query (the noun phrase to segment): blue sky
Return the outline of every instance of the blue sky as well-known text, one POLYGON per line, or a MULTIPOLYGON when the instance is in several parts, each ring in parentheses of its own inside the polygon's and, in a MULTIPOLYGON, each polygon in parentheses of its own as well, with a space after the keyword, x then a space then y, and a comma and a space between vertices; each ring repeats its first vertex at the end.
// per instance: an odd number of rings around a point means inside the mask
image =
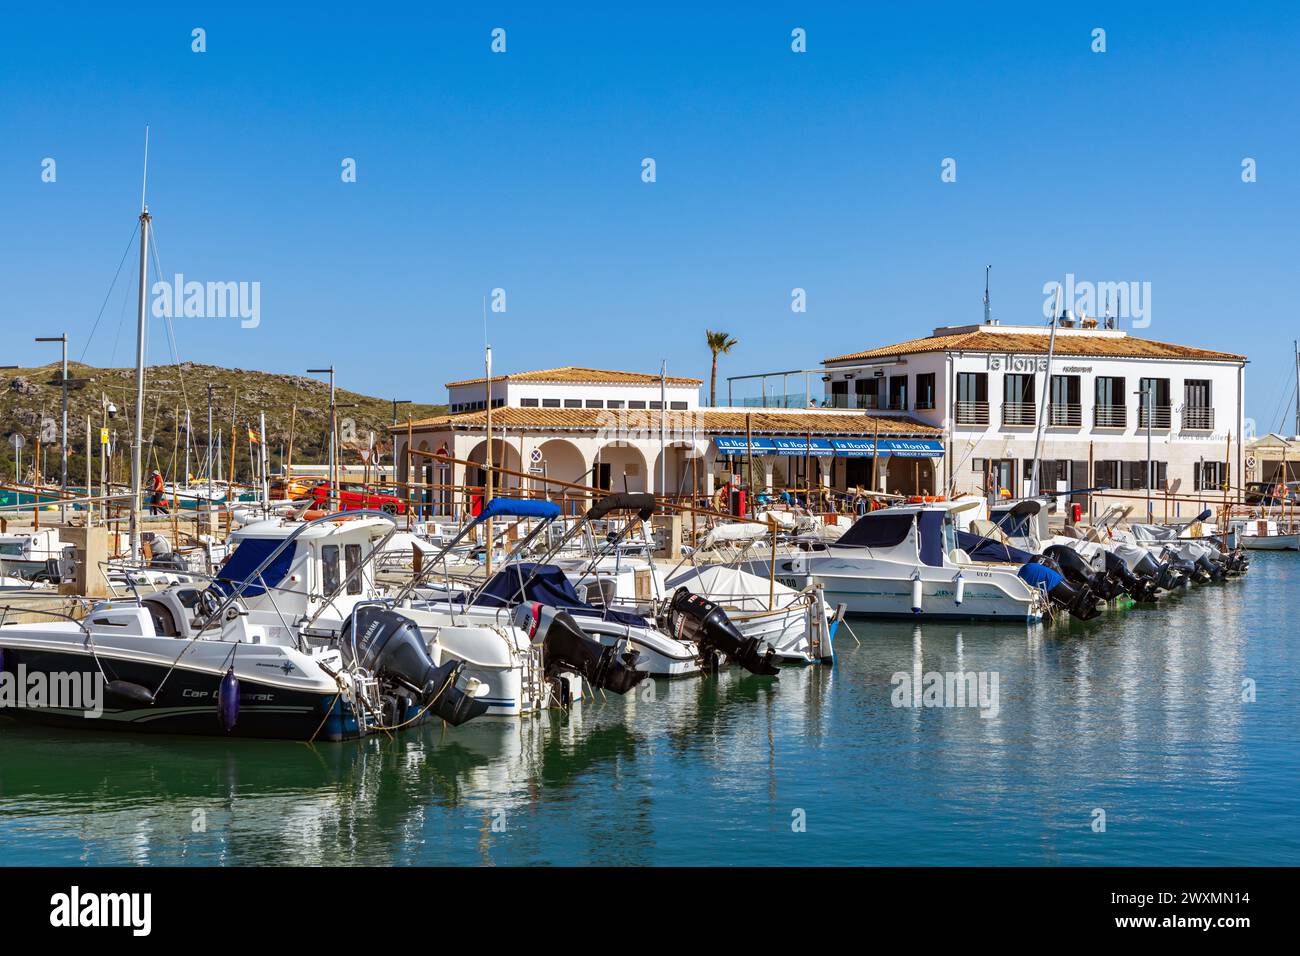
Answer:
MULTIPOLYGON (((104 8, 33 4, 6 12, 0 43, 0 204, 5 224, 3 365, 52 358, 25 335, 70 332, 74 358, 131 363, 134 251, 88 345, 88 340, 138 213, 143 125, 152 124, 149 193, 163 272, 200 280, 261 282, 261 325, 242 330, 233 319, 176 319, 180 358, 285 372, 336 363, 343 386, 382 396, 441 402, 444 382, 476 371, 482 360, 481 298, 503 287, 508 311, 490 318, 498 370, 587 365, 707 376, 706 327, 727 329, 740 340, 723 374, 810 367, 823 357, 928 333, 936 325, 981 319, 984 265, 993 264, 993 313, 1004 322, 1041 322, 1044 283, 1065 278, 1152 283, 1150 337, 1249 354, 1248 412, 1267 431, 1291 388, 1290 342, 1300 329, 1290 297, 1297 259, 1297 105, 1300 17, 1296 4, 760 4, 742 14, 698 4, 509 6, 318 4, 277 13, 268 6, 221 3, 104 8), (790 312, 792 288, 807 289, 807 313, 790 312), (357 183, 340 182, 342 158, 356 158, 357 183), (792 28, 807 30, 807 53, 790 51, 792 28), (1257 160, 1258 182, 1241 182, 1242 158, 1257 160), (957 159, 957 182, 940 182, 943 158, 957 159), (192 28, 206 29, 207 53, 191 52, 192 28), (494 27, 506 29, 507 53, 490 52, 494 27), (655 158, 657 182, 641 182, 642 158, 655 158), (43 158, 56 159, 57 181, 41 182, 43 158), (1106 53, 1091 52, 1094 27, 1106 29, 1106 53)), ((169 362, 172 353, 156 320, 149 358, 169 362)))

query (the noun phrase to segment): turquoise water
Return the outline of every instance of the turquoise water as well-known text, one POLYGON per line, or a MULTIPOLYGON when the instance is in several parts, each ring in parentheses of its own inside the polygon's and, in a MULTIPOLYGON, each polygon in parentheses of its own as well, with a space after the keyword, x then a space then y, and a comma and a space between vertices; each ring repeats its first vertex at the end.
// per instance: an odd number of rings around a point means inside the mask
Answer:
POLYGON ((842 635, 837 669, 786 670, 777 681, 726 674, 718 679, 655 683, 651 692, 587 702, 573 713, 526 721, 488 720, 341 745, 61 734, 0 720, 0 862, 7 864, 408 864, 1300 864, 1300 656, 1295 593, 1300 581, 1300 555, 1256 553, 1246 579, 1194 590, 1153 610, 1131 608, 1089 623, 1046 627, 850 622, 863 646, 842 635), (975 707, 901 708, 890 705, 895 672, 911 672, 919 661, 922 671, 997 672, 1000 712, 987 719, 975 707), (1255 680, 1255 702, 1242 702, 1242 680, 1255 680), (1105 832, 1093 832, 1096 809, 1105 810, 1105 832))

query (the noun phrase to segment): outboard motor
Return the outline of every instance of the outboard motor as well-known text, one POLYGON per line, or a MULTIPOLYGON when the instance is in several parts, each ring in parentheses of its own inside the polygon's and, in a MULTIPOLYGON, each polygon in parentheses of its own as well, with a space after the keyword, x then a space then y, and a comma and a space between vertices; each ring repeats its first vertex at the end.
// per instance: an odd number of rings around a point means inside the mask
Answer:
POLYGON ((1052 545, 1044 550, 1044 556, 1052 559, 1057 565, 1070 583, 1076 586, 1089 585, 1101 600, 1109 601, 1120 595, 1124 590, 1120 582, 1107 572, 1098 572, 1077 552, 1065 545, 1052 545))
POLYGON ((1182 577, 1177 584, 1182 585, 1188 580, 1201 584, 1209 580, 1209 575, 1204 570, 1199 568, 1192 562, 1182 558, 1174 551, 1167 547, 1162 551, 1162 567, 1182 577))
POLYGON ((569 612, 537 603, 520 606, 517 622, 526 628, 531 639, 541 641, 544 651, 547 678, 551 678, 566 670, 579 674, 593 687, 623 694, 649 676, 647 672, 636 669, 637 651, 631 650, 620 653, 617 647, 604 645, 582 631, 569 612))
POLYGON ((382 681, 388 681, 417 694, 421 704, 455 727, 487 712, 489 705, 470 696, 456 686, 456 680, 464 666, 463 662, 451 661, 439 666, 433 664, 418 626, 408 618, 382 605, 361 605, 343 628, 340 641, 344 661, 349 667, 358 665, 370 671, 382 681), (353 620, 358 628, 354 641, 351 631, 353 620))
POLYGON ((677 590, 670 603, 669 618, 672 635, 680 640, 691 640, 700 645, 720 652, 752 673, 767 676, 776 676, 779 671, 773 661, 776 651, 758 638, 744 638, 720 605, 682 587, 677 590))
POLYGON ((1120 584, 1133 600, 1142 603, 1157 601, 1158 586, 1151 576, 1137 576, 1119 556, 1109 551, 1105 551, 1104 556, 1107 573, 1120 583, 1120 584))
POLYGON ((1081 620, 1089 620, 1099 615, 1100 609, 1096 596, 1089 585, 1085 584, 1078 588, 1072 586, 1049 558, 1040 557, 1020 567, 1018 575, 1030 585, 1044 589, 1053 603, 1069 611, 1071 615, 1081 620))
POLYGON ((1195 560, 1195 564, 1209 575, 1209 580, 1222 581, 1226 576, 1226 568, 1220 562, 1216 561, 1208 554, 1201 554, 1195 560))

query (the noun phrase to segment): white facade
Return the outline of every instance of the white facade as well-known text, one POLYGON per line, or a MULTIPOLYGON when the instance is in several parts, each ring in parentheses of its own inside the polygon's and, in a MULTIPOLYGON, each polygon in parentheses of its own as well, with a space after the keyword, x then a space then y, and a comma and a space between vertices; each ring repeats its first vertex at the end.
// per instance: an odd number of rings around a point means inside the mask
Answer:
MULTIPOLYGON (((1048 357, 1050 326, 976 325, 936 329, 931 338, 824 361, 826 400, 833 407, 865 408, 883 415, 904 415, 944 429, 948 448, 948 469, 958 492, 1029 494, 1036 440, 1041 443, 1041 490, 1105 486, 1126 492, 1122 500, 1144 513, 1149 438, 1153 494, 1162 499, 1166 492, 1211 503, 1222 500, 1222 483, 1241 484, 1245 361, 1242 357, 1131 338, 1122 330, 1058 326, 1049 380, 1048 357), (1149 432, 1141 392, 1145 382, 1152 409, 1149 432)), ((1170 503, 1170 515, 1186 514, 1195 502, 1170 503)), ((1090 498, 1094 510, 1110 501, 1096 494, 1090 498)), ((1163 515, 1162 501, 1152 509, 1163 515)))

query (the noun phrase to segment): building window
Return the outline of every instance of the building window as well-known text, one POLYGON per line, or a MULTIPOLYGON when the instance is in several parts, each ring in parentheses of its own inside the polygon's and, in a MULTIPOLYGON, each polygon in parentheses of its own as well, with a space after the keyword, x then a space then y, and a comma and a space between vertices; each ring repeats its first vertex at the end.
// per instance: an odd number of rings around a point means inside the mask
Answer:
POLYGON ((544 398, 542 401, 542 406, 548 408, 558 408, 562 405, 559 399, 549 398, 544 398))
POLYGON ((901 376, 890 376, 888 380, 889 410, 906 410, 908 406, 907 393, 908 378, 905 374, 901 376))
POLYGON ((628 403, 628 408, 634 410, 642 410, 646 409, 646 401, 629 400, 628 403))
POLYGON ((539 406, 539 402, 537 398, 523 398, 520 402, 521 407, 530 407, 534 408, 539 406))
POLYGON ((651 410, 663 410, 663 403, 660 401, 652 401, 648 404, 651 410))
POLYGON ((1103 428, 1125 428, 1127 423, 1126 414, 1127 402, 1125 392, 1125 377, 1098 376, 1095 381, 1094 427, 1103 428))
POLYGON ((582 408, 582 400, 578 399, 564 399, 564 408, 582 408))
MULTIPOLYGON (((1139 461, 1121 460, 1098 461, 1094 464, 1095 482, 1100 487, 1124 490, 1145 490, 1147 486, 1145 476, 1148 462, 1144 459, 1139 461)), ((1162 461, 1151 461, 1151 465, 1155 480, 1151 490, 1159 490, 1164 488, 1167 475, 1167 463, 1162 461)))
POLYGON ((916 401, 915 408, 920 409, 934 409, 936 400, 936 373, 926 373, 916 375, 916 401))
MULTIPOLYGON (((1082 485, 1084 481, 1072 481, 1072 460, 1042 459, 1039 464, 1038 485, 1041 492, 1053 492, 1058 490, 1058 482, 1065 481, 1067 488, 1077 485, 1082 485)), ((1023 473, 1027 481, 1031 480, 1033 475, 1033 459, 1023 459, 1023 473)))
POLYGON ((608 400, 605 406, 609 409, 620 409, 624 408, 625 404, 624 400, 608 400))
POLYGON ((670 410, 686 410, 688 406, 688 403, 684 401, 675 401, 670 403, 670 410))
POLYGON ((831 406, 837 408, 848 408, 848 393, 849 381, 841 379, 831 381, 831 406))
POLYGON ((599 409, 604 407, 604 403, 603 400, 585 400, 585 407, 599 409))
POLYGON ((1193 466, 1194 476, 1194 490, 1201 491, 1221 491, 1225 482, 1226 471, 1224 463, 1219 461, 1203 461, 1193 466))
POLYGON ((1214 429, 1214 411, 1211 400, 1212 396, 1210 380, 1193 380, 1189 379, 1184 381, 1184 396, 1183 425, 1184 429, 1210 430, 1214 429))
POLYGON ((1006 374, 1004 378, 1004 398, 1002 410, 1002 420, 1004 425, 1019 426, 1032 425, 1036 422, 1035 393, 1035 379, 1033 375, 1023 374, 1006 374))
POLYGON ((1139 390, 1139 409, 1138 428, 1148 428, 1148 415, 1153 429, 1167 429, 1171 425, 1170 380, 1166 378, 1141 378, 1139 390))
POLYGON ((957 392, 955 408, 955 417, 957 425, 987 425, 989 421, 988 394, 988 373, 960 372, 957 377, 957 392))
POLYGON ((855 381, 855 394, 857 401, 854 407, 873 410, 882 407, 881 394, 881 388, 885 383, 883 376, 881 377, 863 378, 855 381))
POLYGON ((1052 375, 1048 424, 1059 427, 1078 427, 1082 426, 1081 379, 1076 375, 1052 375))

